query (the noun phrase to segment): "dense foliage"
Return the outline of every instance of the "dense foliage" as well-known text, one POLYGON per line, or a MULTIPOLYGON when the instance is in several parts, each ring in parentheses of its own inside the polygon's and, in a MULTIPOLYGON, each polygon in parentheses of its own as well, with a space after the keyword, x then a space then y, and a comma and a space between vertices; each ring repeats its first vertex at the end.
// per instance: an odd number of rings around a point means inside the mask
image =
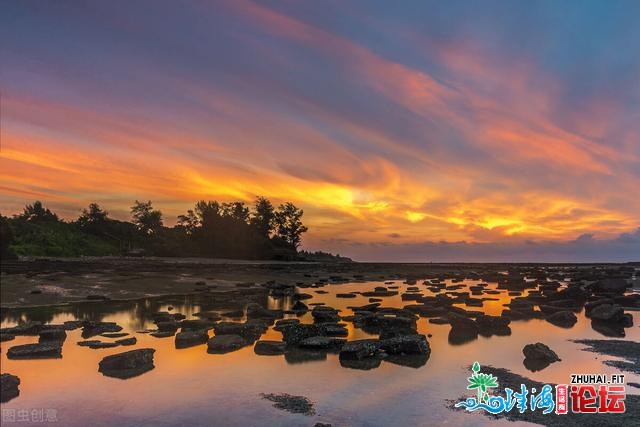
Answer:
POLYGON ((258 259, 296 259, 302 235, 308 229, 302 222, 303 211, 288 201, 276 208, 265 197, 258 197, 254 205, 250 207, 243 202, 222 203, 215 201, 200 201, 184 215, 179 215, 176 227, 164 227, 162 211, 154 209, 151 201, 142 202, 137 200, 131 208, 132 222, 115 220, 96 203, 91 203, 75 221, 64 221, 38 201, 24 207, 23 213, 9 218, 0 215, 1 225, 2 259, 6 259, 17 255, 44 256, 154 255, 159 256, 192 256, 258 259))

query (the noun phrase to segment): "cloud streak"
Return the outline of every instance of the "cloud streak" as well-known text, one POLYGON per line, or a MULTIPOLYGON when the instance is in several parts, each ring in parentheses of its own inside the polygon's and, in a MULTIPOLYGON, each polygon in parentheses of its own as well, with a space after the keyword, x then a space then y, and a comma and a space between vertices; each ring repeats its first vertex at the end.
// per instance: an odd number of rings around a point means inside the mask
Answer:
POLYGON ((70 219, 91 201, 101 202, 116 216, 126 217, 131 200, 152 198, 171 222, 197 199, 246 200, 262 194, 278 202, 288 199, 303 207, 311 230, 303 243, 309 249, 341 250, 334 237, 355 243, 349 248, 362 258, 406 259, 413 256, 401 248, 423 247, 425 242, 469 242, 443 244, 445 254, 503 253, 501 247, 542 259, 539 249, 576 248, 569 243, 588 233, 601 245, 639 227, 640 200, 632 195, 640 185, 640 73, 640 55, 600 48, 601 44, 640 43, 640 33, 624 16, 638 6, 624 1, 618 15, 585 6, 548 32, 541 32, 572 6, 539 2, 523 20, 523 5, 509 5, 499 18, 475 7, 424 2, 412 9, 390 11, 385 5, 326 3, 329 15, 308 4, 240 1, 192 4, 179 8, 173 3, 153 2, 154 16, 145 13, 152 4, 136 0, 125 7, 99 2, 80 8, 26 1, 3 3, 0 30, 2 125, 0 210, 12 214, 37 197, 70 219), (569 27, 586 30, 596 15, 618 23, 596 40, 582 33, 573 36, 569 27), (594 64, 594 55, 611 68, 594 64))

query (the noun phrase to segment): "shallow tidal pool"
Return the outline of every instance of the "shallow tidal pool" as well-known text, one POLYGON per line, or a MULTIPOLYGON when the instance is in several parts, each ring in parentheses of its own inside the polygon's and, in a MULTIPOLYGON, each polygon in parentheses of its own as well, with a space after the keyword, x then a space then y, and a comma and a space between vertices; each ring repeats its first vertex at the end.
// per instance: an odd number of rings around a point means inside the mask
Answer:
MULTIPOLYGON (((419 366, 403 366, 383 359, 378 368, 361 370, 342 367, 337 353, 323 353, 313 358, 255 355, 252 345, 226 354, 208 354, 206 344, 176 350, 173 337, 157 338, 141 331, 155 329, 153 313, 170 310, 195 320, 193 314, 208 308, 200 295, 148 299, 126 302, 96 302, 57 308, 3 312, 2 327, 15 326, 19 321, 36 320, 56 324, 71 320, 91 320, 115 322, 138 340, 135 346, 93 350, 76 344, 83 340, 80 329, 68 331, 60 359, 13 360, 6 357, 7 349, 16 345, 38 342, 38 336, 19 336, 1 345, 2 372, 17 375, 21 380, 19 396, 2 405, 3 415, 20 411, 45 411, 63 426, 171 426, 175 425, 264 426, 311 426, 320 421, 335 426, 427 426, 433 425, 476 426, 515 423, 494 420, 479 413, 449 410, 450 403, 475 394, 466 388, 471 365, 477 360, 481 366, 492 365, 546 383, 569 383, 572 373, 619 374, 619 370, 601 363, 614 358, 580 350, 586 346, 569 341, 575 339, 608 339, 592 329, 583 312, 577 313, 578 321, 571 329, 560 328, 542 319, 511 321, 511 335, 483 337, 458 345, 448 342, 450 325, 429 323, 428 318, 418 318, 418 333, 429 334, 431 353, 427 361, 419 366), (139 348, 155 348, 154 370, 126 380, 104 376, 98 372, 98 364, 105 356, 139 348), (543 342, 556 352, 562 360, 536 372, 528 371, 523 364, 522 347, 535 342, 543 342), (261 397, 261 393, 285 393, 305 396, 315 404, 315 414, 310 416, 282 411, 261 397)), ((400 308, 415 302, 402 300, 400 295, 410 286, 417 286, 422 295, 436 295, 421 281, 411 285, 397 279, 393 284, 368 281, 334 284, 298 290, 313 295, 305 304, 323 303, 340 310, 343 316, 354 314, 348 307, 369 304, 369 298, 358 294, 353 298, 338 298, 335 294, 372 291, 376 286, 398 286, 399 295, 382 298, 381 306, 400 308)), ((483 302, 482 307, 463 307, 469 310, 483 310, 486 314, 499 315, 512 298, 494 282, 484 288, 500 292, 484 296, 496 299, 483 302)), ((269 309, 290 309, 294 301, 289 297, 265 297, 264 304, 269 309)), ((626 340, 639 341, 638 312, 632 312, 636 326, 626 329, 626 340)), ((348 323, 347 327, 349 340, 374 337, 348 323)), ((283 335, 271 327, 261 338, 280 341, 283 335)), ((472 286, 482 282, 474 280, 453 283, 446 279, 446 285, 472 286)), ((297 317, 304 323, 313 323, 311 313, 300 316, 288 314, 284 317, 297 317)), ((14 425, 43 425, 40 421, 30 418, 14 425)), ((640 376, 626 373, 627 382, 640 382, 640 376)), ((627 393, 638 394, 639 390, 627 386, 627 393)), ((98 336, 90 339, 114 340, 98 336)))

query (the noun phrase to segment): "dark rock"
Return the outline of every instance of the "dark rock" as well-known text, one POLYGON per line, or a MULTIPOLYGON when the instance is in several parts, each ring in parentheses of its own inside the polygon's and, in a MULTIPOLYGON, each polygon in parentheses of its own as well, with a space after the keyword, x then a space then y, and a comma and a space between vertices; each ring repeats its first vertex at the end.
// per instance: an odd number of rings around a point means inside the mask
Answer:
POLYGON ((129 337, 127 338, 119 339, 115 341, 115 343, 120 345, 125 346, 135 345, 137 342, 137 338, 133 337, 129 337))
POLYGON ((335 336, 343 337, 348 336, 348 331, 347 327, 343 324, 335 323, 324 323, 322 324, 318 324, 319 331, 322 335, 326 336, 337 337, 335 336))
POLYGON ((214 324, 213 328, 216 335, 238 335, 244 338, 248 342, 254 342, 267 330, 269 325, 261 319, 253 319, 243 323, 227 322, 221 322, 214 324))
POLYGON ((7 333, 4 333, 0 334, 0 342, 4 342, 13 340, 15 339, 15 335, 7 333))
POLYGON ((341 367, 346 368, 360 370, 371 370, 380 367, 381 363, 381 358, 377 357, 370 357, 362 359, 350 359, 340 358, 339 360, 341 367))
POLYGON ((551 305, 539 305, 540 311, 544 313, 546 315, 544 316, 551 314, 563 311, 566 311, 566 307, 559 307, 551 305))
POLYGON ((627 328, 633 327, 633 316, 629 313, 624 313, 622 317, 619 322, 622 327, 627 328))
POLYGON ((313 337, 305 338, 297 344, 302 348, 311 349, 338 349, 342 347, 346 341, 342 339, 334 337, 322 336, 317 336, 313 337))
POLYGON ((640 294, 634 293, 635 294, 621 295, 617 295, 613 298, 616 303, 626 308, 631 308, 640 309, 640 294))
POLYGON ((418 301, 422 299, 423 297, 423 295, 419 293, 404 293, 402 294, 401 295, 401 300, 404 301, 418 301))
POLYGON ((239 335, 230 334, 226 335, 217 335, 210 339, 209 339, 207 343, 208 347, 208 353, 215 354, 222 354, 232 352, 238 350, 243 347, 247 346, 247 343, 243 337, 239 335))
POLYGON ((530 371, 535 372, 540 371, 544 369, 550 365, 550 362, 546 360, 542 359, 535 359, 525 358, 523 361, 523 366, 530 371))
POLYGON ((301 320, 297 319, 284 319, 277 321, 273 329, 277 331, 281 332, 287 327, 293 324, 299 324, 301 320))
POLYGON ((630 285, 625 279, 619 278, 609 278, 600 280, 593 285, 593 289, 597 292, 612 293, 624 293, 625 291, 630 285))
POLYGON ((112 355, 105 357, 99 364, 99 372, 106 376, 124 379, 135 377, 151 370, 154 368, 153 357, 155 350, 150 348, 138 349, 112 355))
POLYGON ((371 303, 361 306, 349 306, 348 308, 354 311, 354 312, 359 311, 368 311, 372 312, 377 311, 380 305, 380 303, 371 303))
POLYGON ((213 328, 215 322, 211 320, 201 319, 196 320, 184 320, 180 323, 181 331, 195 331, 208 330, 213 328))
POLYGON ((443 307, 430 305, 420 304, 413 305, 408 305, 403 308, 417 314, 422 317, 436 317, 443 316, 447 314, 447 309, 443 307))
POLYGON ((429 344, 424 335, 414 334, 416 335, 404 335, 382 340, 381 339, 380 348, 388 354, 397 355, 401 354, 414 355, 419 354, 428 355, 431 351, 429 344))
POLYGON ((179 323, 174 320, 170 320, 172 321, 160 321, 156 322, 156 324, 158 331, 165 332, 173 332, 175 333, 180 326, 180 323, 179 323))
POLYGON ((260 340, 255 343, 254 348, 254 352, 259 355, 281 355, 285 353, 286 347, 286 343, 278 341, 260 340))
POLYGON ((566 328, 570 328, 574 326, 577 321, 577 316, 573 312, 569 311, 560 311, 547 316, 545 320, 554 325, 559 327, 566 328))
POLYGON ((129 335, 128 333, 124 332, 120 332, 118 333, 104 333, 99 336, 101 336, 107 338, 120 338, 129 335))
POLYGON ((149 335, 154 337, 157 338, 166 338, 174 336, 176 332, 176 330, 172 330, 168 331, 157 331, 149 333, 149 335))
POLYGON ((263 398, 274 402, 274 407, 293 413, 298 413, 310 416, 315 414, 314 404, 310 400, 303 396, 294 396, 287 394, 262 394, 263 398))
POLYGON ((45 329, 39 332, 39 343, 50 342, 59 342, 61 343, 65 341, 67 336, 65 329, 61 328, 54 328, 50 329, 45 329))
POLYGON ((594 320, 601 321, 608 321, 615 322, 620 321, 624 312, 622 307, 616 304, 600 304, 590 310, 589 317, 594 320))
POLYGON ((0 374, 0 402, 5 403, 19 395, 19 389, 20 379, 16 376, 6 373, 0 374))
POLYGON ((367 315, 362 317, 360 322, 362 325, 363 330, 369 333, 379 333, 382 331, 394 329, 416 329, 416 318, 414 314, 406 310, 392 309, 385 309, 375 313, 367 315))
POLYGON ((85 341, 81 341, 77 343, 79 346, 88 347, 92 349, 96 349, 111 348, 121 345, 115 342, 105 342, 97 340, 87 340, 85 341))
POLYGON ((532 371, 538 371, 545 368, 550 364, 561 360, 556 353, 544 344, 538 342, 538 343, 526 345, 522 350, 525 357, 524 364, 526 368, 532 371))
POLYGON ((293 295, 293 299, 298 300, 304 300, 313 298, 313 296, 309 294, 305 293, 298 293, 293 295))
POLYGON ((85 322, 81 320, 73 320, 71 321, 65 321, 62 326, 65 330, 69 331, 70 330, 74 330, 79 328, 82 327, 85 322))
POLYGON ((52 358, 62 358, 62 346, 60 342, 45 342, 47 343, 29 344, 20 345, 9 348, 7 352, 7 358, 12 359, 29 359, 52 358))
POLYGON ((327 357, 327 350, 314 350, 304 349, 297 347, 287 347, 284 357, 288 364, 298 364, 305 363, 322 361, 326 361, 327 357))
POLYGON ((268 310, 260 305, 256 303, 249 303, 246 308, 247 319, 272 319, 281 318, 283 314, 281 311, 272 310, 268 310))
POLYGON ((39 322, 29 321, 30 322, 23 323, 13 327, 6 328, 2 328, 0 331, 1 334, 8 334, 16 336, 34 336, 38 335, 41 330, 45 329, 45 325, 39 322))
POLYGON ((355 298, 357 295, 353 293, 337 293, 336 296, 336 298, 355 298))
POLYGON ((441 324, 439 325, 445 324, 449 324, 449 320, 446 318, 431 318, 427 321, 430 323, 435 324, 441 324))
POLYGON ((292 307, 291 306, 291 310, 295 312, 299 312, 303 313, 308 311, 309 309, 309 307, 307 305, 300 301, 296 301, 292 307))
POLYGON ((448 340, 449 344, 454 345, 460 345, 474 340, 478 338, 478 332, 466 329, 451 328, 448 334, 448 340))
POLYGON ((449 343, 455 345, 462 344, 477 339, 479 331, 478 324, 473 320, 461 315, 454 313, 449 313, 447 317, 452 327, 449 332, 448 339, 449 343))
POLYGON ((316 306, 312 311, 312 315, 315 322, 320 323, 326 323, 337 322, 341 320, 337 310, 331 307, 325 306, 316 306))
POLYGON ((622 322, 614 322, 598 320, 593 319, 591 322, 592 329, 607 337, 625 337, 626 335, 623 324, 622 322))
POLYGON ((284 328, 282 331, 283 337, 283 341, 290 345, 296 345, 300 343, 304 339, 316 336, 320 336, 322 332, 317 325, 301 324, 296 324, 292 323, 284 328))
POLYGON ((85 321, 83 323, 82 338, 89 338, 95 336, 100 335, 107 332, 120 332, 123 328, 114 322, 103 322, 85 321))
POLYGON ((350 341, 343 345, 339 355, 340 360, 360 360, 371 357, 375 357, 379 354, 380 342, 379 340, 371 339, 366 339, 362 340, 350 341))
POLYGON ((486 336, 498 335, 500 336, 511 335, 511 330, 509 326, 510 322, 509 318, 494 316, 490 316, 481 314, 476 317, 475 321, 478 327, 479 334, 486 336))
POLYGON ((385 287, 376 287, 375 286, 374 291, 362 292, 362 295, 366 297, 385 297, 394 296, 399 294, 399 292, 394 290, 392 291, 389 290, 385 287))
POLYGON ((206 329, 199 330, 185 330, 175 335, 175 348, 179 349, 186 348, 207 343, 209 339, 208 333, 206 329))

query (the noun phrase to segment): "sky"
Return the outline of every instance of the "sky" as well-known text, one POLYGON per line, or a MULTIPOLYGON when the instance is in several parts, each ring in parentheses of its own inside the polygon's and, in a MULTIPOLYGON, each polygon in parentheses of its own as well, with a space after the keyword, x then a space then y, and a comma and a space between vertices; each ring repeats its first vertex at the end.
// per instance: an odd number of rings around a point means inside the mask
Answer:
POLYGON ((134 200, 152 200, 170 226, 199 199, 252 202, 260 194, 276 204, 290 200, 303 209, 308 230, 303 239, 303 249, 337 252, 361 261, 640 261, 640 2, 636 1, 325 1, 67 1, 7 0, 0 2, 0 88, 1 92, 0 213, 10 216, 37 199, 66 219, 74 219, 91 202, 99 202, 114 218, 127 219, 134 200))

